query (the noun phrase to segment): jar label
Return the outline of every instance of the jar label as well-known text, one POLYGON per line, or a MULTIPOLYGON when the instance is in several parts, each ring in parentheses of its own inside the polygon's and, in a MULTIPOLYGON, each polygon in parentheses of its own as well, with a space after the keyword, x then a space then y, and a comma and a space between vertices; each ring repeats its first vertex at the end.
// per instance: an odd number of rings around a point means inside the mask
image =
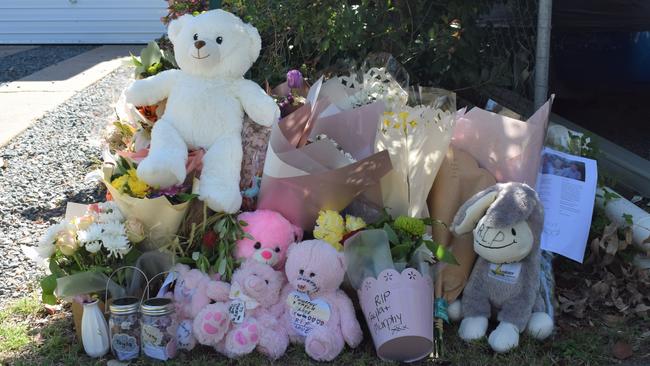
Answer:
POLYGON ((142 340, 143 344, 148 344, 152 345, 161 346, 163 339, 163 332, 155 326, 149 325, 142 325, 142 340))
POLYGON ((116 357, 121 361, 125 360, 129 360, 138 357, 139 353, 139 348, 138 343, 136 338, 127 334, 121 333, 113 335, 111 345, 116 357))

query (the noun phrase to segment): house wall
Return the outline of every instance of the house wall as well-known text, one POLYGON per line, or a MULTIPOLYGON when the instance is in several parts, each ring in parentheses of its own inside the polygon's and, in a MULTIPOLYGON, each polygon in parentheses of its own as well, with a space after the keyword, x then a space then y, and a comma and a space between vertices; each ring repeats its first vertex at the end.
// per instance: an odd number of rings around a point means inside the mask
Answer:
POLYGON ((0 0, 0 44, 27 44, 86 43, 90 44, 145 43, 159 37, 166 31, 160 20, 166 13, 167 2, 163 0, 0 0))

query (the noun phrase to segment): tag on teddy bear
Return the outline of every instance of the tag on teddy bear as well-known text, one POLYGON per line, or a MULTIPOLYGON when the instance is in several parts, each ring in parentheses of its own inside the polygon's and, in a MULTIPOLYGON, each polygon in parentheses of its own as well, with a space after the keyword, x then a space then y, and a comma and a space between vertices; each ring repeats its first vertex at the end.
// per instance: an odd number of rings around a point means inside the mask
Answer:
POLYGON ((506 283, 513 284, 517 282, 519 275, 521 271, 521 262, 515 263, 498 264, 490 263, 488 272, 488 276, 493 279, 506 283))
POLYGON ((287 298, 287 304, 290 308, 291 324, 295 331, 303 336, 307 336, 311 330, 324 325, 329 319, 331 315, 330 305, 326 301, 321 299, 311 300, 309 296, 306 294, 294 291, 287 298))
POLYGON ((243 322, 245 315, 245 302, 239 299, 236 299, 231 302, 228 309, 229 316, 231 321, 237 324, 241 324, 243 322))

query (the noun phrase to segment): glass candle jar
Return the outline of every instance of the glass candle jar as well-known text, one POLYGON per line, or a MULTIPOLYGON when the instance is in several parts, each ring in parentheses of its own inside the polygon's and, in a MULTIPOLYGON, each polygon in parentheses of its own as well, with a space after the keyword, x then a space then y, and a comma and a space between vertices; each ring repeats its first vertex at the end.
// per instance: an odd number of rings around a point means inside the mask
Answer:
POLYGON ((120 361, 125 361, 134 359, 139 356, 140 348, 140 325, 138 313, 140 301, 137 297, 123 297, 114 300, 109 306, 110 312, 109 324, 111 348, 113 354, 116 359, 120 361))
POLYGON ((174 314, 175 309, 171 299, 165 298, 153 298, 144 301, 141 306, 141 331, 142 349, 144 354, 151 358, 164 361, 175 357, 176 353, 176 328, 177 326, 174 314))

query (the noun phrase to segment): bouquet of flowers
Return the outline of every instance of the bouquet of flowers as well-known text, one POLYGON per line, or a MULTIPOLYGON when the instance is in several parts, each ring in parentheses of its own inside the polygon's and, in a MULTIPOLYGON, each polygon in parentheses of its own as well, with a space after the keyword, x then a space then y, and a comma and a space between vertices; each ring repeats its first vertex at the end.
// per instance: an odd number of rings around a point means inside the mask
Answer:
POLYGON ((127 219, 115 203, 110 201, 86 206, 79 205, 83 213, 77 216, 68 216, 65 220, 50 227, 40 241, 36 248, 24 246, 23 250, 28 257, 49 269, 51 273, 40 282, 43 292, 43 303, 55 304, 57 297, 66 297, 97 292, 105 288, 108 274, 117 268, 128 263, 134 263, 141 252, 133 246, 145 239, 143 225, 136 219, 127 219))
POLYGON ((196 179, 192 184, 185 184, 164 189, 157 189, 148 185, 137 177, 137 162, 121 157, 116 159, 111 156, 107 155, 102 170, 95 171, 87 176, 87 180, 98 180, 104 183, 108 191, 107 198, 113 201, 118 206, 125 217, 137 220, 143 224, 146 239, 142 244, 142 249, 147 250, 178 246, 175 237, 192 200, 196 195, 191 192, 196 183, 196 179))
POLYGON ((454 93, 441 89, 408 86, 408 75, 401 65, 391 56, 387 54, 369 55, 361 68, 361 73, 333 78, 323 85, 321 94, 334 103, 324 111, 323 115, 333 114, 348 110, 357 109, 380 102, 384 105, 381 115, 378 119, 374 152, 386 150, 389 154, 394 169, 382 178, 381 185, 383 204, 395 215, 406 215, 414 217, 429 217, 426 200, 438 170, 444 158, 450 143, 456 114, 456 105, 454 93))

